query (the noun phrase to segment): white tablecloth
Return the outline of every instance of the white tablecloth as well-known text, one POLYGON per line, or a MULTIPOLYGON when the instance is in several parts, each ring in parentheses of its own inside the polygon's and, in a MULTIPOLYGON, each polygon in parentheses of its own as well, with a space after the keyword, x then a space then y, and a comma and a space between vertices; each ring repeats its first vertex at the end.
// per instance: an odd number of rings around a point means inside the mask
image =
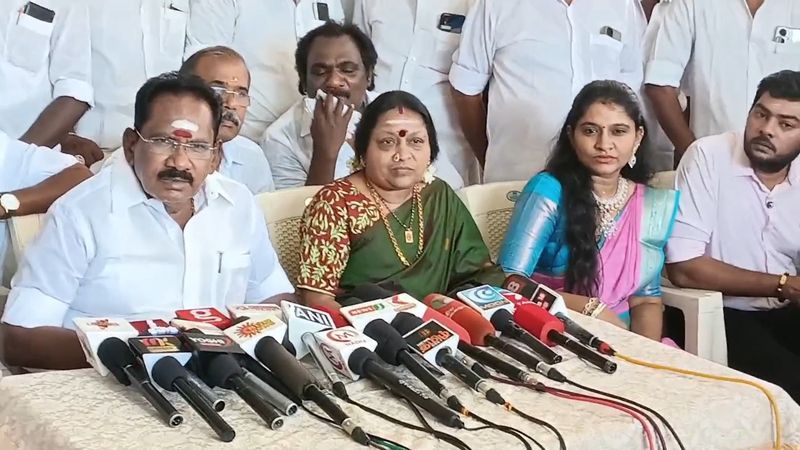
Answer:
MULTIPOLYGON (((283 429, 270 431, 240 398, 229 392, 223 393, 229 405, 221 414, 237 431, 234 442, 223 444, 203 421, 176 395, 167 393, 167 397, 185 414, 186 422, 178 428, 167 428, 134 389, 121 386, 110 377, 103 379, 90 369, 4 377, 0 382, 0 448, 37 449, 138 449, 154 448, 299 449, 331 449, 360 448, 343 434, 302 411, 287 419, 283 429)), ((760 391, 747 386, 702 380, 631 365, 621 361, 615 374, 607 375, 570 356, 557 366, 568 376, 578 382, 631 398, 658 411, 672 423, 687 449, 742 449, 769 448, 773 438, 771 413, 767 399, 760 391)), ((519 409, 551 423, 561 431, 569 449, 644 449, 646 445, 640 425, 629 416, 605 407, 570 401, 505 385, 496 385, 497 389, 519 409)), ((653 361, 717 374, 738 376, 737 372, 591 319, 578 319, 621 352, 653 361)), ((488 419, 524 430, 536 438, 548 449, 558 449, 557 441, 551 433, 476 396, 449 377, 444 381, 472 410, 488 419)), ((453 448, 421 433, 400 428, 348 405, 343 408, 367 430, 415 449, 453 448)), ((347 386, 353 398, 406 421, 417 423, 413 414, 404 405, 365 379, 347 386)), ((784 445, 800 449, 800 407, 781 389, 767 384, 778 399, 783 421, 784 445)), ((523 445, 504 434, 493 430, 473 432, 463 430, 453 433, 475 449, 518 449, 523 445)), ((435 427, 444 431, 452 431, 430 419, 435 427)), ((675 441, 668 437, 668 448, 677 448, 675 441)), ((572 388, 548 381, 549 386, 572 388)), ((468 418, 467 425, 478 425, 468 418)))

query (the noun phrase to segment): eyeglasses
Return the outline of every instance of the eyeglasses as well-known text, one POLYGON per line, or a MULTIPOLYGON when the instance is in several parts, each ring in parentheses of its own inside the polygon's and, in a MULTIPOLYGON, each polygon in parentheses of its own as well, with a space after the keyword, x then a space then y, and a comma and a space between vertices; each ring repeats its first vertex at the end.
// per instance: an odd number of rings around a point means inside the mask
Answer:
POLYGON ((222 86, 209 86, 219 98, 224 101, 228 95, 233 96, 234 102, 236 105, 245 107, 250 105, 251 102, 249 94, 236 91, 228 89, 222 86))
POLYGON ((203 160, 207 160, 211 158, 216 147, 207 143, 185 143, 166 137, 159 137, 147 138, 143 137, 139 131, 135 130, 140 139, 149 145, 149 150, 154 153, 162 155, 170 155, 181 147, 185 148, 187 155, 190 159, 203 160))

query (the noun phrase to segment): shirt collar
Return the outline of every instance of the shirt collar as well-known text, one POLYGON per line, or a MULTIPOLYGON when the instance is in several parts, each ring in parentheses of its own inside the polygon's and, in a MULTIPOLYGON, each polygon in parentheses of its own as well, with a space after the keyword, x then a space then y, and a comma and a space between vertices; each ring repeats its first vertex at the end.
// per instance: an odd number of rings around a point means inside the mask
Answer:
MULTIPOLYGON (((116 158, 111 169, 112 212, 126 210, 139 204, 145 203, 149 200, 133 170, 124 155, 119 155, 123 157, 116 158)), ((206 179, 200 191, 194 197, 197 210, 201 209, 202 205, 207 205, 221 197, 231 204, 235 204, 234 198, 216 174, 212 173, 206 179)))
MULTIPOLYGON (((733 166, 732 171, 734 176, 749 176, 758 181, 758 179, 744 150, 744 136, 741 134, 737 134, 736 148, 734 149, 733 166)), ((789 172, 786 179, 789 185, 796 187, 800 187, 800 156, 790 164, 789 172)))

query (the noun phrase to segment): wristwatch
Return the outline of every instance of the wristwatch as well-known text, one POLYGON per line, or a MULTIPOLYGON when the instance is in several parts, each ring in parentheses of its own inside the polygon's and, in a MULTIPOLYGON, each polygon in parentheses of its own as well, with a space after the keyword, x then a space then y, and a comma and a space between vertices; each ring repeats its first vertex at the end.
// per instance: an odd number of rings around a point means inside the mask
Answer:
POLYGON ((0 196, 0 207, 2 207, 5 212, 0 219, 4 220, 9 218, 19 209, 20 205, 19 199, 14 194, 10 193, 2 193, 0 196))

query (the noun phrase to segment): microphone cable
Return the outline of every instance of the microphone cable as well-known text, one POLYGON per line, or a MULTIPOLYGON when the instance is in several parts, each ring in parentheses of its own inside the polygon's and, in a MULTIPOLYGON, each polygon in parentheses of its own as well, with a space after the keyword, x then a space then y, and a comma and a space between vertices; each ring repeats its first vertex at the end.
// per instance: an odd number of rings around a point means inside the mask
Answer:
POLYGON ((622 360, 635 365, 686 375, 718 381, 728 382, 747 385, 755 388, 761 391, 768 399, 774 418, 774 430, 775 436, 773 448, 776 450, 783 448, 782 439, 782 429, 780 412, 777 401, 772 393, 761 384, 746 379, 705 373, 665 365, 646 361, 614 351, 610 356, 615 356, 622 360))
MULTIPOLYGON (((387 450, 411 450, 411 449, 401 444, 380 436, 364 432, 369 437, 370 441, 368 445, 371 447, 387 450)), ((309 414, 319 420, 328 424, 334 428, 341 429, 334 421, 315 412, 310 409, 301 401, 297 404, 309 414)))
POLYGON ((464 412, 466 417, 470 417, 486 426, 467 428, 463 428, 468 431, 479 431, 487 429, 493 429, 513 436, 522 442, 527 450, 532 450, 531 446, 523 437, 523 436, 535 444, 540 450, 545 450, 543 446, 538 441, 528 434, 518 429, 508 426, 496 424, 482 417, 477 415, 470 411, 465 410, 464 412))

